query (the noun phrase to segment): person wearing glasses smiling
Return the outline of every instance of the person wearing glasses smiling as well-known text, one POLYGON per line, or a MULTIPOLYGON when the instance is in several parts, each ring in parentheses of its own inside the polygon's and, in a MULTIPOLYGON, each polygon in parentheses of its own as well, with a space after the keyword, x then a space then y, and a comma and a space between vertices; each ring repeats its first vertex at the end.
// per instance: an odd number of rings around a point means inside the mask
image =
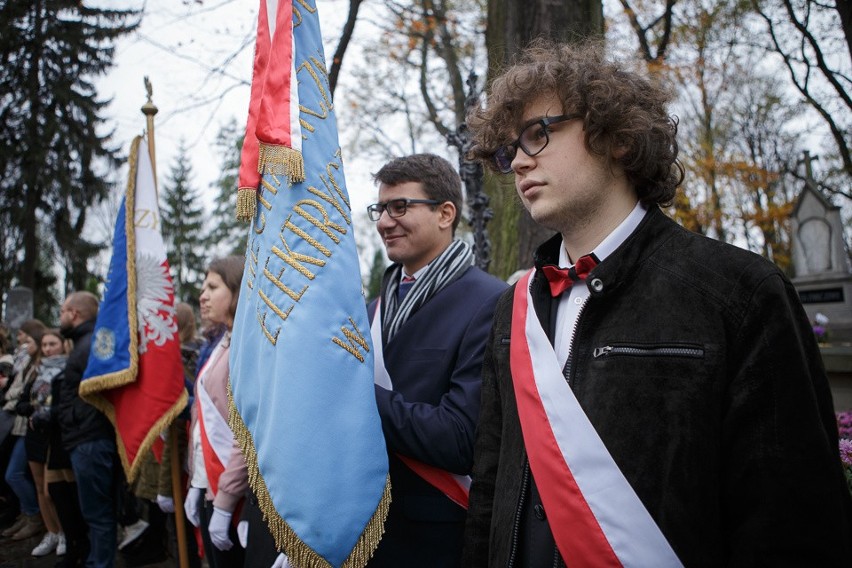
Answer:
POLYGON ((375 222, 392 264, 384 275, 380 296, 369 305, 376 369, 376 399, 389 454, 392 499, 383 537, 368 567, 373 568, 406 566, 427 568, 460 566, 467 486, 472 463, 474 431, 479 412, 482 357, 496 300, 507 285, 473 266, 472 247, 454 237, 462 206, 461 181, 455 169, 445 159, 427 153, 393 159, 373 176, 379 185, 378 202, 367 207, 370 218, 375 222))
POLYGON ((848 566, 852 544, 850 495, 838 459, 838 435, 832 400, 816 342, 794 288, 776 265, 752 253, 683 229, 660 209, 673 201, 684 172, 677 160, 676 122, 665 110, 671 95, 658 84, 608 59, 597 43, 576 46, 536 44, 491 85, 486 104, 467 118, 475 142, 470 154, 495 171, 513 174, 518 196, 534 220, 557 233, 537 249, 534 268, 499 299, 484 359, 481 414, 477 430, 463 564, 467 568, 487 567, 634 566, 848 566))

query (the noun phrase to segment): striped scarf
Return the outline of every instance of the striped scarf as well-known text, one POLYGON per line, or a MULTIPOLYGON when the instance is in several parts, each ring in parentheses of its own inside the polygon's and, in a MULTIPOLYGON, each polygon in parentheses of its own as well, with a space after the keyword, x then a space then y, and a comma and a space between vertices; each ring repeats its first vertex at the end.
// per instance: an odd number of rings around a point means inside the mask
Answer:
POLYGON ((383 338, 385 345, 390 341, 406 321, 437 293, 458 278, 462 276, 473 263, 474 257, 472 249, 466 242, 456 240, 431 262, 427 270, 415 280, 414 284, 400 304, 397 293, 400 280, 401 264, 392 264, 384 275, 382 302, 381 303, 383 328, 383 338))

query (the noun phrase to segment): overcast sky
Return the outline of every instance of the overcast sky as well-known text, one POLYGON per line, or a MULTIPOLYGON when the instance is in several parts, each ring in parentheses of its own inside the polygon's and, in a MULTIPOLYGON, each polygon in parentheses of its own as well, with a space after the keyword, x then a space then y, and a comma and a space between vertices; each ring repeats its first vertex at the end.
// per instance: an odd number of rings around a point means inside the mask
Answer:
MULTIPOLYGON (((211 186, 221 170, 214 144, 216 136, 221 126, 234 117, 242 130, 246 121, 259 0, 206 0, 202 3, 173 0, 130 0, 102 2, 109 6, 145 7, 142 23, 137 32, 121 40, 117 47, 113 70, 96 83, 100 98, 113 99, 105 115, 115 129, 114 138, 126 152, 133 137, 144 132, 145 118, 139 108, 147 101, 143 78, 148 75, 153 87, 153 101, 159 110, 155 120, 157 174, 161 185, 174 160, 180 140, 184 139, 190 150, 195 186, 204 193, 209 204, 214 196, 211 186)), ((331 58, 348 10, 348 2, 344 0, 318 0, 327 61, 331 58)), ((369 172, 379 168, 375 164, 347 164, 345 173, 353 209, 359 213, 375 196, 376 190, 369 179, 369 172)), ((345 139, 345 124, 339 124, 341 139, 345 139)), ((337 92, 339 98, 345 86, 340 85, 337 92)))

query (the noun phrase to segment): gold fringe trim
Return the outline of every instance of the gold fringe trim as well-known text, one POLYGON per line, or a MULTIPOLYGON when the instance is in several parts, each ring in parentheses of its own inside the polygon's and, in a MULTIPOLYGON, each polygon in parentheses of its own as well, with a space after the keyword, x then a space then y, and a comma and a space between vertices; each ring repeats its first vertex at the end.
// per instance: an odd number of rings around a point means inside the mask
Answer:
POLYGON ((287 175, 290 184, 302 182, 305 180, 304 162, 301 152, 284 145, 277 145, 261 142, 259 143, 258 172, 262 175, 266 174, 279 175, 287 175))
POLYGON ((237 220, 249 222, 255 217, 257 209, 257 190, 250 187, 239 187, 237 194, 236 216, 237 220))
POLYGON ((127 305, 130 342, 128 347, 130 360, 129 368, 91 378, 80 383, 79 392, 81 398, 94 406, 106 415, 115 429, 118 451, 128 482, 133 482, 139 473, 143 457, 150 449, 162 430, 169 426, 181 412, 188 402, 188 395, 185 388, 178 400, 151 428, 140 445, 133 463, 129 462, 124 443, 118 432, 115 408, 103 395, 104 391, 130 384, 136 380, 138 372, 138 325, 136 303, 136 292, 137 288, 135 258, 136 247, 135 234, 135 211, 136 179, 138 167, 138 154, 142 139, 140 135, 132 140, 129 162, 128 182, 125 197, 125 233, 127 241, 127 253, 126 268, 128 280, 127 287, 127 305))
MULTIPOLYGON (((264 480, 259 471, 257 456, 252 436, 236 408, 229 378, 228 389, 229 425, 242 451, 247 467, 248 481, 257 499, 259 507, 275 541, 277 550, 286 552, 290 564, 297 568, 334 568, 329 563, 301 540, 278 513, 275 508, 264 480)), ((385 485, 384 491, 376 510, 341 568, 364 568, 372 556, 384 532, 384 527, 391 501, 391 483, 388 475, 385 485)))

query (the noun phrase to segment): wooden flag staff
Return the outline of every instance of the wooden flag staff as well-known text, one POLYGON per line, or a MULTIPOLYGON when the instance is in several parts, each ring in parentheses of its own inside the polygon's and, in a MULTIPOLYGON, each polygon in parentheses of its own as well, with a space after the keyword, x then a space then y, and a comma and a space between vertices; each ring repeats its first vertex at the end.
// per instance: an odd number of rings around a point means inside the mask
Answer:
MULTIPOLYGON (((183 505, 183 495, 180 471, 180 464, 178 442, 178 427, 176 419, 169 427, 170 463, 173 499, 175 504, 174 511, 179 562, 181 568, 189 568, 189 564, 186 529, 183 505)), ((147 133, 148 147, 154 180, 155 188, 157 188, 154 131, 154 117, 159 109, 152 103, 152 85, 146 75, 144 82, 147 93, 147 101, 141 108, 142 113, 146 115, 147 125, 147 133)))

